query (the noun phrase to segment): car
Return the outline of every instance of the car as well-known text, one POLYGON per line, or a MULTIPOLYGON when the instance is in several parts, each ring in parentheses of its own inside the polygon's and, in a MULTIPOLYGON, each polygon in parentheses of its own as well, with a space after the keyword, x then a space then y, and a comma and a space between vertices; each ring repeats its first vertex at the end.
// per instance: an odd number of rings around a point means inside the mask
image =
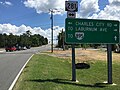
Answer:
POLYGON ((27 49, 30 49, 32 47, 30 46, 26 46, 27 49))
POLYGON ((8 46, 5 48, 6 52, 11 51, 16 51, 16 47, 14 46, 12 46, 8 47, 8 46))
POLYGON ((22 50, 21 46, 16 46, 16 50, 20 51, 21 50, 22 50))
POLYGON ((21 47, 21 50, 27 50, 26 46, 22 46, 24 47, 21 47))

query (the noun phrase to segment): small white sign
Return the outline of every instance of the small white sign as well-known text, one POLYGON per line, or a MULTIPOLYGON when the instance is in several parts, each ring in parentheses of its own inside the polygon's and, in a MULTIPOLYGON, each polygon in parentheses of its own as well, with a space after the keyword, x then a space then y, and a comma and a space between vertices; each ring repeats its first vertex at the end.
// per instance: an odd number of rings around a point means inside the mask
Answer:
POLYGON ((76 12, 69 12, 68 10, 67 14, 67 18, 76 18, 76 12))
POLYGON ((66 1, 65 4, 65 9, 66 11, 77 12, 78 10, 78 1, 66 1))

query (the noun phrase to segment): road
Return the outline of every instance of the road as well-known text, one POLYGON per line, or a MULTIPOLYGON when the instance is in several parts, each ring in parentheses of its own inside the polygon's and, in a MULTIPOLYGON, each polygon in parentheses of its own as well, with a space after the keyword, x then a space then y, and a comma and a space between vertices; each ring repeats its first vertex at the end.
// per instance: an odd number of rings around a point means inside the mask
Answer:
POLYGON ((8 90, 10 86, 21 69, 26 62, 32 55, 40 52, 45 51, 50 49, 50 46, 48 45, 46 46, 45 46, 33 48, 26 50, 19 51, 9 52, 0 52, 0 90, 8 90))

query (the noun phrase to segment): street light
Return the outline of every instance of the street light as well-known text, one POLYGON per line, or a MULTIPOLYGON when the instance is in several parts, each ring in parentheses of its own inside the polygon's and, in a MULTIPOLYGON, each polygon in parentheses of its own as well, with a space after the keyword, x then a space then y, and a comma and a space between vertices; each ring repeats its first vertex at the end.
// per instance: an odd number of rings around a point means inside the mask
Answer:
POLYGON ((57 10, 59 9, 49 9, 49 10, 51 14, 51 18, 50 16, 51 22, 51 51, 53 54, 53 13, 57 12, 61 12, 57 10))

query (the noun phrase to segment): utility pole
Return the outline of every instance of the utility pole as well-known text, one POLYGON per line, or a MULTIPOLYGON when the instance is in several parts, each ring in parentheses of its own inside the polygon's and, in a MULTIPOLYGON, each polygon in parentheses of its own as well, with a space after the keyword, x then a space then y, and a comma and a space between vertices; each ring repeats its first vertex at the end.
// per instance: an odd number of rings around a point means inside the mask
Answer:
POLYGON ((61 12, 57 10, 59 9, 54 9, 56 8, 52 9, 49 9, 49 10, 51 14, 51 18, 50 16, 51 22, 51 53, 53 53, 53 12, 54 14, 56 10, 56 12, 61 12))
POLYGON ((53 53, 53 13, 54 13, 52 9, 49 9, 49 10, 51 13, 51 18, 50 16, 51 22, 51 53, 53 53))

